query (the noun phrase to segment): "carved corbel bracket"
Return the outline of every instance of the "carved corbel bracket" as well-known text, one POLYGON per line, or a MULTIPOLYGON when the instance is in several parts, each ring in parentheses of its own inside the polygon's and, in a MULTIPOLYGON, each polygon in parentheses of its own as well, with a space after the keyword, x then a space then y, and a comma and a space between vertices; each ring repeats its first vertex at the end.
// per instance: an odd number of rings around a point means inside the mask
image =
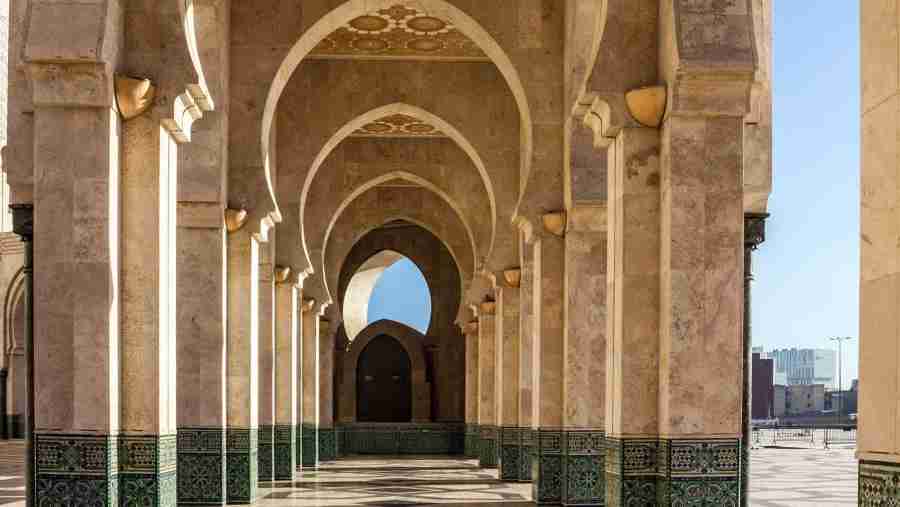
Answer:
POLYGON ((289 282, 290 276, 293 269, 289 266, 276 266, 274 269, 274 275, 275 283, 279 284, 283 284, 289 282))
POLYGON ((115 96, 118 109, 121 115, 126 121, 134 118, 142 114, 149 109, 155 99, 156 91, 155 87, 149 79, 134 78, 120 75, 116 75, 114 79, 115 96))
POLYGON ((510 288, 519 288, 521 283, 521 269, 519 268, 510 269, 504 270, 503 275, 506 285, 510 288))
POLYGON ((246 223, 249 215, 247 211, 243 209, 235 210, 237 209, 225 209, 225 222, 228 232, 232 233, 241 229, 246 223))
POLYGON ((557 211, 559 212, 547 213, 542 216, 543 227, 549 233, 562 238, 565 234, 567 223, 567 215, 566 211, 557 211))
POLYGON ((641 87, 630 91, 625 94, 625 100, 630 114, 637 122, 644 126, 652 128, 658 128, 661 124, 666 112, 667 100, 667 91, 666 86, 662 85, 641 87))
POLYGON ((480 304, 481 315, 494 315, 496 310, 496 301, 485 301, 480 304))

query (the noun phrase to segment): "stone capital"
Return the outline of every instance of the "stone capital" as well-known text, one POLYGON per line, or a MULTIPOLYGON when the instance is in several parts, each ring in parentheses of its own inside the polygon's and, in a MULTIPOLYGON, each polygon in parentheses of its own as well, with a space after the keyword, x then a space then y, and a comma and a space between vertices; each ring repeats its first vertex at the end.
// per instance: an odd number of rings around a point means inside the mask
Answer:
POLYGON ((770 215, 766 213, 746 213, 744 216, 744 241, 745 247, 754 250, 765 241, 765 221, 770 215))

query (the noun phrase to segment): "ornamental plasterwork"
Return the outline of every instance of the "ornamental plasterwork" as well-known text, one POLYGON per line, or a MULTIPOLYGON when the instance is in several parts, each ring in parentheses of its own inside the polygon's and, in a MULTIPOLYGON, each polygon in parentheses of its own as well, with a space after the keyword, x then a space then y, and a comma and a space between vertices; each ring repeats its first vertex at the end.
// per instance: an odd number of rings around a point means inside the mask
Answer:
POLYGON ((394 5, 394 6, 368 13, 353 19, 333 32, 319 43, 310 54, 310 58, 363 58, 443 59, 461 61, 488 61, 487 57, 475 43, 459 31, 453 24, 428 14, 408 5, 394 5))
POLYGON ((412 116, 398 113, 386 116, 366 124, 357 129, 352 135, 357 137, 446 137, 443 133, 433 126, 418 119, 412 116))

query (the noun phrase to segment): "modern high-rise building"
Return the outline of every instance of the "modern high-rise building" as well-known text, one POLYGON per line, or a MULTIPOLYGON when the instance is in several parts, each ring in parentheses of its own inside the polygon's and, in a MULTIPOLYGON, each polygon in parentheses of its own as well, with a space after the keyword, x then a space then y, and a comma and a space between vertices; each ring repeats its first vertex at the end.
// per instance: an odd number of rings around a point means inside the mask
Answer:
POLYGON ((785 385, 805 385, 822 384, 831 389, 837 388, 837 355, 835 351, 827 349, 804 349, 793 348, 789 349, 775 349, 768 355, 775 359, 775 372, 776 384, 780 381, 785 385))

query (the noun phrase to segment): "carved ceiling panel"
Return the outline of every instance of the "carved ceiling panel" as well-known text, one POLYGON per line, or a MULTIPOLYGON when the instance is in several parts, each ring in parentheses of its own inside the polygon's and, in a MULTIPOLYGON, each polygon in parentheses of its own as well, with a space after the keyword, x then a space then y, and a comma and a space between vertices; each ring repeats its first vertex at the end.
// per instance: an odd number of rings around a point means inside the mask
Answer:
POLYGON ((433 126, 412 116, 401 114, 393 114, 379 119, 364 125, 355 131, 352 135, 356 137, 445 137, 445 134, 433 126))
POLYGON ((441 59, 461 61, 488 61, 487 57, 477 45, 448 22, 421 11, 411 5, 398 5, 371 12, 353 19, 330 34, 310 53, 309 58, 350 58, 371 59, 390 58, 413 59, 441 59))

